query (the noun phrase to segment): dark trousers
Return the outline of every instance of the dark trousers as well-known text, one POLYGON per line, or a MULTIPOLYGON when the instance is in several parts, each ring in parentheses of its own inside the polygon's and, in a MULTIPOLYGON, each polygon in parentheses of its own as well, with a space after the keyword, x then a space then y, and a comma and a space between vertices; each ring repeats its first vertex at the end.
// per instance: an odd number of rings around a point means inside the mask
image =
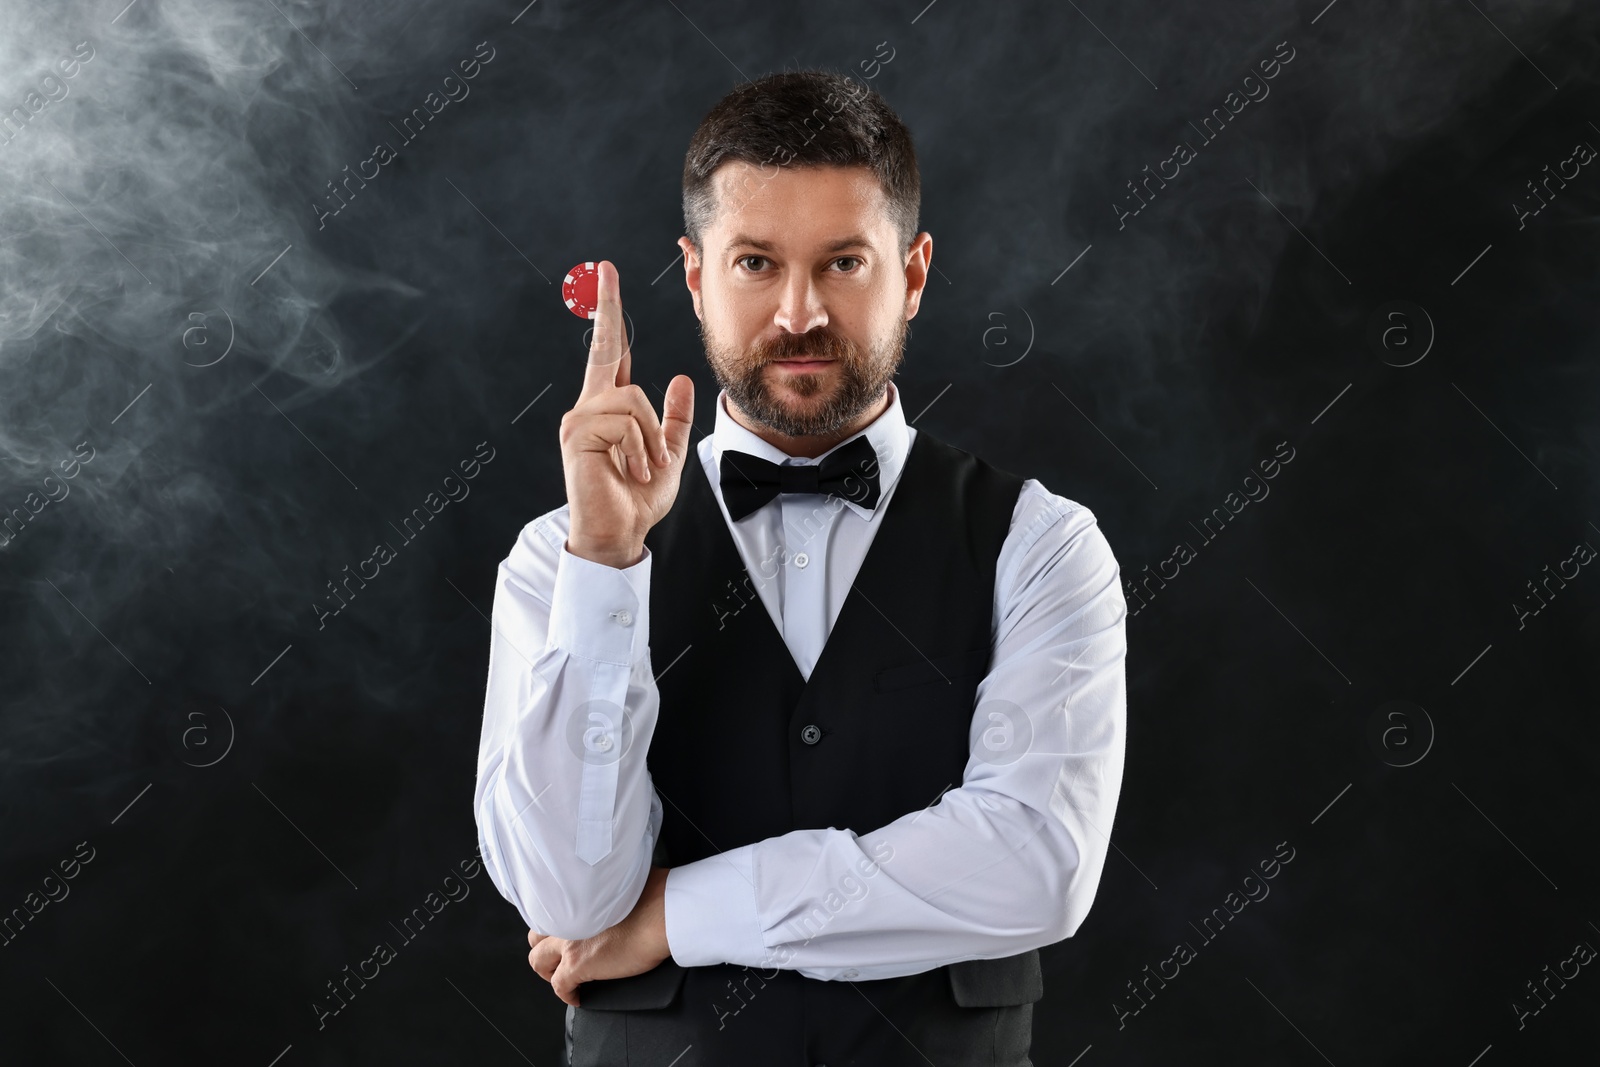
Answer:
POLYGON ((1030 1067, 1033 1004, 1043 994, 1037 951, 999 960, 968 961, 909 976, 873 981, 819 981, 790 970, 759 970, 729 965, 682 969, 669 960, 645 976, 583 984, 577 993, 584 1006, 567 1010, 567 1054, 570 1067, 898 1067, 1030 1067))

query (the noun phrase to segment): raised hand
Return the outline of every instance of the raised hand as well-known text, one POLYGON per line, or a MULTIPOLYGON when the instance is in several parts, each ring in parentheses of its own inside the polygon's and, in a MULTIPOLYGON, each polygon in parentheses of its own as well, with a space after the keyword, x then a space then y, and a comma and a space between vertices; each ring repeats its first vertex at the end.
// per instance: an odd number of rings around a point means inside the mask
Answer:
POLYGON ((631 382, 631 357, 624 324, 618 274, 613 263, 599 261, 598 298, 592 343, 579 400, 562 418, 560 440, 571 522, 567 548, 571 553, 615 567, 627 567, 642 559, 645 533, 671 510, 689 447, 694 398, 693 379, 677 374, 669 383, 659 420, 644 389, 631 382))

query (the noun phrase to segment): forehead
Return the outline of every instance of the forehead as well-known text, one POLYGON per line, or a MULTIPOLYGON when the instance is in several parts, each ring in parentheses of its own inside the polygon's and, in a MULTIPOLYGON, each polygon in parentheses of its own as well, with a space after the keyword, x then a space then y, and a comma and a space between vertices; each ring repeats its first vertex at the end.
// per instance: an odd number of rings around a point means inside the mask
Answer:
POLYGON ((879 242, 892 228, 887 218, 887 198, 873 170, 863 167, 809 166, 761 167, 737 160, 722 164, 712 176, 716 193, 717 215, 712 227, 721 243, 731 235, 748 235, 764 243, 800 249, 850 233, 859 233, 879 242))

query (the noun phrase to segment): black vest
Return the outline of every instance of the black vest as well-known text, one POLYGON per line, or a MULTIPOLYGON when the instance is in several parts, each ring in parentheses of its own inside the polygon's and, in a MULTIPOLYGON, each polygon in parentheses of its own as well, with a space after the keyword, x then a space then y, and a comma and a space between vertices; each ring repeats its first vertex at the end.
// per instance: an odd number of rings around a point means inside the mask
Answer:
MULTIPOLYGON (((1024 480, 918 431, 898 485, 809 680, 803 678, 748 574, 696 454, 687 462, 674 508, 645 538, 653 556, 650 599, 652 664, 659 674, 660 710, 647 764, 665 813, 654 863, 669 868, 796 829, 833 827, 865 834, 929 805, 963 780, 978 684, 991 660, 996 561, 1024 480)), ((573 1067, 750 1067, 944 1065, 1018 1067, 1029 1064, 1033 1004, 1044 992, 1037 949, 1002 959, 966 961, 899 978, 856 982, 814 980, 789 969, 721 965, 683 969, 669 959, 645 975, 584 983, 568 1019, 573 1067)), ((827 547, 816 541, 806 547, 820 563, 827 547)), ((892 857, 875 876, 892 877, 892 857)))

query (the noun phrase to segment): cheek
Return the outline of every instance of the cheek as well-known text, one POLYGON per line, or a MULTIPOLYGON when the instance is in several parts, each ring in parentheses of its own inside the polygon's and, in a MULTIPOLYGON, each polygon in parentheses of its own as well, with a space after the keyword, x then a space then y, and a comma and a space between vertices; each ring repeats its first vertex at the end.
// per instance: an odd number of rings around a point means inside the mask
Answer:
POLYGON ((701 321, 700 331, 708 357, 717 364, 730 371, 734 370, 749 360, 748 346, 734 342, 735 335, 717 313, 709 311, 701 321))
POLYGON ((837 338, 849 344, 858 359, 865 360, 888 344, 893 339, 893 323, 889 321, 872 321, 854 320, 842 321, 836 318, 831 324, 830 328, 837 338))
POLYGON ((764 317, 761 309, 748 301, 713 300, 707 303, 703 327, 718 351, 733 358, 748 359, 759 337, 770 328, 770 317, 764 317))

